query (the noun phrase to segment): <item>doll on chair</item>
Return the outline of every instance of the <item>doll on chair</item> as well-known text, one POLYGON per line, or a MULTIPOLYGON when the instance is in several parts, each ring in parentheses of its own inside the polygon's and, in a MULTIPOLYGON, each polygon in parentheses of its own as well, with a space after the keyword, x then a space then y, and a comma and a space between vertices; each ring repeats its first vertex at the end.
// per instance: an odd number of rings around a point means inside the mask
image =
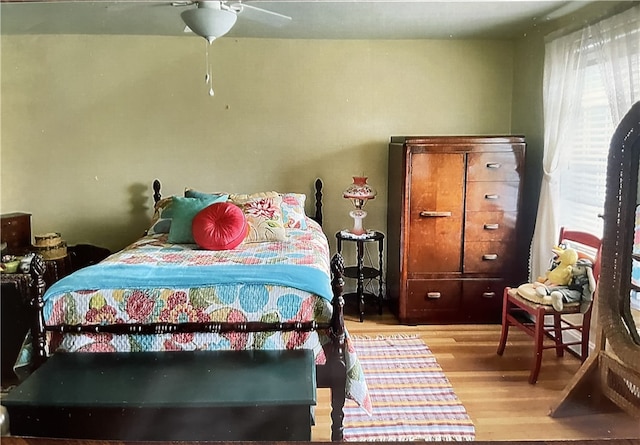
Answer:
POLYGON ((549 301, 555 310, 562 311, 565 304, 580 302, 580 311, 584 313, 588 308, 592 300, 596 285, 593 273, 593 263, 586 259, 578 259, 578 254, 574 249, 557 247, 552 250, 556 256, 545 278, 540 278, 532 285, 536 292, 545 301, 549 301))
POLYGON ((580 312, 583 313, 587 311, 592 301, 596 286, 595 278, 593 272, 593 263, 587 259, 579 259, 572 268, 572 278, 570 283, 566 286, 550 286, 546 288, 537 286, 536 291, 545 298, 547 295, 554 309, 558 311, 562 311, 566 303, 580 303, 580 312))

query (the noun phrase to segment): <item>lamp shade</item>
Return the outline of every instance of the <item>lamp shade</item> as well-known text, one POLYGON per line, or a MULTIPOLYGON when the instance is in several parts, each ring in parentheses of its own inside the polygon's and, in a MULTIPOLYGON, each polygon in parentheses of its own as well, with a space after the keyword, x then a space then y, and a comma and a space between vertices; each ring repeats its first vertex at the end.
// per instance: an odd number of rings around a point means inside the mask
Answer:
POLYGON ((351 200, 355 207, 361 209, 368 199, 374 199, 377 194, 376 190, 367 183, 367 177, 361 176, 353 176, 353 183, 348 186, 343 192, 343 197, 351 200))
POLYGON ((181 16, 186 25, 196 34, 205 38, 210 42, 228 33, 234 25, 237 19, 236 13, 229 11, 220 8, 220 3, 216 1, 204 1, 199 3, 197 8, 187 10, 181 13, 181 16))

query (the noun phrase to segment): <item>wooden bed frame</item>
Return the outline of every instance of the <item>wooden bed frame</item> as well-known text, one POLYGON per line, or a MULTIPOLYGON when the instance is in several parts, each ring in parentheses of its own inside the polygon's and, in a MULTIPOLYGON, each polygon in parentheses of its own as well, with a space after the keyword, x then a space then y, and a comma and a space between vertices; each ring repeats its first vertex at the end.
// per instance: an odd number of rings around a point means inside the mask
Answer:
MULTIPOLYGON (((152 334, 201 332, 208 333, 223 333, 234 332, 243 333, 285 331, 307 332, 321 330, 327 331, 332 340, 331 347, 326 351, 327 359, 326 364, 316 366, 317 388, 331 388, 331 416, 332 424, 331 441, 341 441, 343 437, 343 426, 346 379, 345 349, 345 334, 343 312, 344 305, 343 292, 344 262, 340 254, 335 254, 331 260, 331 265, 333 300, 332 298, 333 314, 329 323, 321 323, 313 321, 305 322, 280 322, 276 323, 256 322, 156 323, 150 324, 132 323, 97 325, 71 325, 65 324, 46 326, 43 313, 45 286, 44 275, 46 268, 42 256, 36 255, 31 265, 32 287, 31 305, 33 310, 32 337, 33 356, 31 365, 33 371, 48 358, 47 332, 70 333, 152 334)), ((318 178, 315 182, 315 214, 312 218, 322 225, 322 182, 318 178)), ((153 183, 154 197, 156 204, 161 198, 161 183, 156 179, 153 183)))

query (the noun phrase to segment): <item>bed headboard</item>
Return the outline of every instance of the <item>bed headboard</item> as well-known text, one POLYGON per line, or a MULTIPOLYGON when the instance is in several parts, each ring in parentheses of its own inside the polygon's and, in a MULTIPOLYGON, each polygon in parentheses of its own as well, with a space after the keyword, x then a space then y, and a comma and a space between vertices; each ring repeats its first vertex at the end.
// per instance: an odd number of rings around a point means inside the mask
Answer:
MULTIPOLYGON (((309 217, 316 221, 316 222, 322 226, 323 221, 322 208, 322 189, 323 185, 322 180, 319 178, 315 180, 314 185, 315 192, 314 193, 314 205, 315 211, 314 215, 309 215, 309 217)), ((153 195, 154 203, 158 203, 162 199, 161 190, 161 184, 159 180, 155 179, 152 186, 154 191, 153 195)))

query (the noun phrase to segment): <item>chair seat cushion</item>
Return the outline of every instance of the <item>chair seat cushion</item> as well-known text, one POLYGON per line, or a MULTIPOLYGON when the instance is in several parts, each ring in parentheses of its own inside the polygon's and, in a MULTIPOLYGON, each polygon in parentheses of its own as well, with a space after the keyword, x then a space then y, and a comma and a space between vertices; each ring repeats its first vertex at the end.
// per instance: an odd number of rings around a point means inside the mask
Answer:
MULTIPOLYGON (((524 283, 517 288, 513 288, 508 291, 511 297, 518 296, 522 298, 533 303, 534 303, 551 307, 552 305, 552 301, 550 298, 546 298, 538 293, 534 287, 533 283, 524 283)), ((573 303, 565 303, 565 311, 572 311, 579 306, 579 302, 573 303)))
POLYGON ((524 283, 514 290, 518 295, 528 300, 538 304, 551 305, 551 298, 545 298, 537 292, 532 283, 524 283))

